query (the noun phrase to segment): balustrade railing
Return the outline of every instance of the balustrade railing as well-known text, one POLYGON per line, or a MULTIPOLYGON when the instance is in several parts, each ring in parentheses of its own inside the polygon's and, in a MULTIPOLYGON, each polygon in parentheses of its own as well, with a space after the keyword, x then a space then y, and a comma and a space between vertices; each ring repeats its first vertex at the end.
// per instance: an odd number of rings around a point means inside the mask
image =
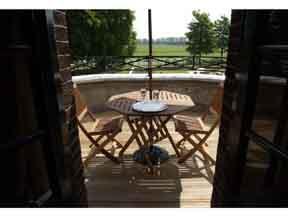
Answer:
MULTIPOLYGON (((194 73, 213 73, 211 74, 219 73, 223 73, 226 65, 226 57, 204 56, 152 56, 152 71, 155 73, 159 72, 163 73, 171 71, 170 73, 174 71, 177 73, 181 73, 182 70, 184 74, 185 73, 189 72, 194 73)), ((148 60, 149 56, 99 56, 86 60, 75 62, 72 66, 72 70, 74 74, 84 74, 107 73, 146 73, 148 69, 148 60)))

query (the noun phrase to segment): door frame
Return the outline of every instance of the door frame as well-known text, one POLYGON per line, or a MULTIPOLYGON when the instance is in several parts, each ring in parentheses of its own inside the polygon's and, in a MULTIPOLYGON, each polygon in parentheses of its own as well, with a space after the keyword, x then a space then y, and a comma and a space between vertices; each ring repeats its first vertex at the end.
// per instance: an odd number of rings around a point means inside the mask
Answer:
POLYGON ((71 196, 71 189, 70 182, 67 175, 64 162, 65 148, 62 137, 63 137, 61 124, 64 120, 63 111, 60 106, 63 102, 63 96, 57 85, 60 76, 58 68, 57 51, 55 42, 54 21, 53 10, 32 10, 31 15, 34 31, 32 34, 33 40, 33 61, 32 78, 33 82, 39 121, 40 125, 47 133, 45 137, 45 152, 52 191, 54 195, 52 205, 61 206, 69 200, 71 196))

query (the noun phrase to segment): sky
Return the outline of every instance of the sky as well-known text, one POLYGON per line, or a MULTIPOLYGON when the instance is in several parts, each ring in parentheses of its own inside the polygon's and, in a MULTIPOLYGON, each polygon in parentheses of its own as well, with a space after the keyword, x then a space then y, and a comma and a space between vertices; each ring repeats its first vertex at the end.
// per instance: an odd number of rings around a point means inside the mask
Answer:
MULTIPOLYGON (((162 9, 157 8, 152 10, 152 35, 153 39, 164 37, 184 37, 184 35, 187 30, 188 23, 192 21, 192 11, 198 8, 174 9, 175 10, 169 9, 162 9)), ((133 25, 134 29, 137 33, 137 38, 148 38, 148 9, 134 9, 135 15, 135 19, 133 25)), ((215 20, 222 15, 224 15, 230 18, 231 13, 231 9, 219 8, 211 8, 207 9, 201 9, 201 10, 209 13, 211 20, 215 20)))

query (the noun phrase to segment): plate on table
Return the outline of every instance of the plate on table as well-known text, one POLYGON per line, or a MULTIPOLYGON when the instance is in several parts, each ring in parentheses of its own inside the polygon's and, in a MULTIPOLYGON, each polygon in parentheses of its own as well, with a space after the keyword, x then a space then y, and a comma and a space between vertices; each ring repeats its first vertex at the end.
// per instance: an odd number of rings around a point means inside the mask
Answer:
POLYGON ((164 103, 159 101, 142 101, 133 104, 132 107, 134 111, 143 112, 159 112, 163 111, 169 107, 164 103))

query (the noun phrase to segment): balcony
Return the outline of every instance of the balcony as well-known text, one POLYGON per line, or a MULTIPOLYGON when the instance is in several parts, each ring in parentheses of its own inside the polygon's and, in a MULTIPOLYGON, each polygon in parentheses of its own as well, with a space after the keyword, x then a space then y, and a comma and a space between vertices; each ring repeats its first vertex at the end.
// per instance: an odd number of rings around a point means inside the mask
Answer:
MULTIPOLYGON (((171 145, 166 139, 156 144, 168 151, 171 156, 169 160, 160 166, 159 172, 152 176, 146 172, 145 167, 133 161, 132 154, 138 149, 138 145, 134 141, 124 154, 124 162, 120 164, 115 164, 99 153, 90 163, 88 167, 85 171, 89 205, 91 207, 209 207, 211 198, 213 177, 215 164, 210 161, 198 153, 189 158, 185 163, 181 164, 177 163, 177 158, 171 145)), ((123 74, 103 75, 96 75, 76 76, 72 78, 77 85, 87 102, 89 107, 94 113, 96 117, 101 117, 118 115, 118 113, 108 110, 104 103, 113 95, 134 90, 138 90, 144 86, 147 80, 146 74, 128 75, 123 74)), ((186 94, 193 98, 196 104, 195 108, 180 114, 186 114, 192 116, 197 116, 206 109, 216 87, 218 83, 224 80, 224 76, 208 75, 203 75, 155 74, 153 78, 153 87, 157 89, 163 89, 186 94)), ((218 140, 218 126, 207 141, 208 145, 206 148, 212 158, 215 160, 218 140)), ((82 159, 85 160, 89 150, 90 143, 80 130, 80 137, 82 152, 82 159)), ((126 121, 122 131, 117 137, 120 143, 125 143, 131 134, 126 121)), ((175 130, 173 121, 168 123, 168 128, 175 142, 182 138, 175 130)), ((208 116, 208 127, 213 122, 214 118, 212 114, 208 116)), ((88 121, 83 124, 89 128, 93 124, 88 121)), ((191 145, 185 143, 187 149, 191 149, 191 145)))
MULTIPOLYGON (((191 157, 183 164, 178 164, 174 151, 167 139, 158 143, 160 146, 169 151, 171 157, 169 161, 161 165, 159 174, 155 176, 148 175, 144 166, 138 164, 132 160, 132 155, 138 147, 136 143, 132 144, 125 153, 124 162, 119 165, 112 162, 100 154, 96 156, 90 164, 85 172, 86 178, 86 185, 88 194, 89 206, 94 207, 209 207, 211 198, 213 177, 215 166, 207 163, 201 154, 197 154, 191 157)), ((122 93, 138 90, 146 86, 148 78, 146 74, 99 74, 97 75, 88 75, 74 76, 73 80, 77 85, 87 102, 89 107, 94 113, 96 117, 111 116, 119 114, 106 109, 105 103, 111 96, 122 93)), ((224 76, 205 74, 153 74, 153 88, 172 91, 188 95, 192 98, 196 105, 192 109, 183 113, 192 116, 197 116, 206 109, 217 85, 225 79, 224 76)), ((279 91, 278 87, 283 84, 281 80, 274 80, 269 77, 264 77, 261 81, 261 94, 257 104, 256 111, 259 118, 255 119, 253 125, 256 131, 261 131, 265 136, 270 137, 273 126, 273 122, 269 120, 273 104, 279 104, 279 96, 273 98, 273 103, 268 103, 264 100, 267 93, 273 91, 275 95, 279 95, 279 91)), ((253 143, 249 145, 249 150, 246 165, 247 172, 250 177, 256 173, 263 173, 268 163, 266 152, 256 147, 253 143)), ((216 155, 219 131, 219 127, 217 127, 206 143, 208 143, 207 151, 212 158, 216 161, 216 155)), ((84 160, 89 150, 90 143, 80 131, 80 137, 82 152, 82 159, 84 160)), ((126 123, 124 123, 123 130, 118 137, 121 143, 125 143, 130 135, 130 131, 126 123)), ((176 133, 173 122, 168 122, 168 128, 175 141, 181 139, 180 135, 176 133)), ((251 185, 245 181, 243 190, 251 190, 251 185)), ((208 126, 213 120, 212 115, 208 117, 208 126)), ((91 126, 91 122, 86 122, 86 126, 91 126)), ((187 142, 186 147, 191 148, 187 142)))

